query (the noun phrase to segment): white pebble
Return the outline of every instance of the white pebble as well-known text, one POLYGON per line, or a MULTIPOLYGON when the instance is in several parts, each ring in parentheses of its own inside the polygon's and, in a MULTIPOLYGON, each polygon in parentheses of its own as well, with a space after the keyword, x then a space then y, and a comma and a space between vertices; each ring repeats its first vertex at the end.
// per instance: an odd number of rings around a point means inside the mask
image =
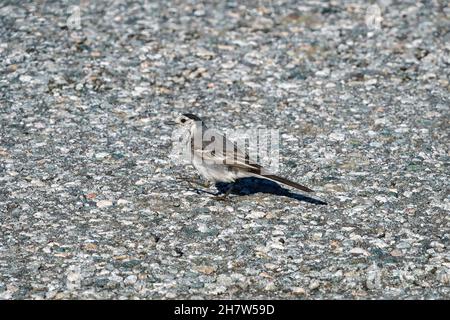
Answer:
POLYGON ((100 200, 99 202, 98 200, 96 204, 98 208, 103 208, 108 207, 113 205, 112 201, 108 200, 100 200))

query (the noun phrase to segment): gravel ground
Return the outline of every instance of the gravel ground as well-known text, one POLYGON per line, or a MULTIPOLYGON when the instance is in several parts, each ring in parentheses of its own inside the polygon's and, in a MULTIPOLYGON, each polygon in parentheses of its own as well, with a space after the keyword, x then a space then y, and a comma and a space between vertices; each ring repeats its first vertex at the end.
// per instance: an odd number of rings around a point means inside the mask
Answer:
POLYGON ((371 6, 364 1, 207 1, 130 1, 125 5, 118 1, 1 1, 0 10, 0 299, 88 299, 259 298, 301 299, 450 298, 450 198, 449 193, 450 7, 447 1, 373 1, 371 6), (251 190, 246 185, 227 202, 214 201, 208 193, 198 193, 175 179, 179 175, 196 176, 193 167, 174 164, 170 157, 172 128, 162 122, 184 111, 201 115, 209 124, 223 131, 229 128, 278 128, 282 135, 280 174, 313 188, 329 205, 318 205, 301 196, 281 195, 275 186, 251 190))

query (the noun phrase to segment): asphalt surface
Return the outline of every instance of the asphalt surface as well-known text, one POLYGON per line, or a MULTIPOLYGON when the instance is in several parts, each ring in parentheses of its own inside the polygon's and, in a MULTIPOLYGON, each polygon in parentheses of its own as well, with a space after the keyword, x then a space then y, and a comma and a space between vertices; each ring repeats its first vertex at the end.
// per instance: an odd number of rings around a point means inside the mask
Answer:
MULTIPOLYGON (((370 8, 366 1, 207 1, 138 1, 1 1, 0 14, 0 299, 224 299, 228 298, 323 299, 450 299, 450 258, 449 133, 450 7, 446 1, 380 1, 370 8), (177 177, 196 177, 195 169, 170 160, 172 128, 163 122, 183 112, 194 112, 218 130, 264 128, 281 130, 281 174, 311 188, 329 205, 321 205, 291 189, 255 180, 242 182, 228 202, 215 201, 209 193, 195 191, 177 177)), ((203 191, 217 192, 214 186, 203 191)))

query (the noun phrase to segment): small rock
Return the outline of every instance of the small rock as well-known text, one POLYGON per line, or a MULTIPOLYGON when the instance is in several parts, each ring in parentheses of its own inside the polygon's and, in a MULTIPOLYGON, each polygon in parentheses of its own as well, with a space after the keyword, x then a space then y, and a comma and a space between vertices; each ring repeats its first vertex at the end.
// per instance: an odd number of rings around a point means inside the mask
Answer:
POLYGON ((264 290, 269 291, 273 291, 277 289, 277 288, 274 282, 270 282, 265 286, 264 290))
POLYGON ((352 254, 360 255, 359 254, 366 256, 369 256, 370 254, 369 252, 362 248, 356 247, 354 248, 352 248, 349 252, 352 254))
POLYGON ((133 92, 132 93, 133 96, 141 96, 145 91, 146 93, 147 89, 146 87, 142 87, 138 86, 136 87, 135 87, 133 92))
POLYGON ((144 179, 140 179, 136 181, 135 184, 138 185, 144 185, 147 181, 144 179))
POLYGON ((315 75, 319 77, 328 77, 330 74, 330 69, 328 68, 326 68, 322 70, 316 72, 315 75))
POLYGON ((216 282, 220 285, 227 287, 231 286, 233 284, 233 280, 228 276, 224 274, 222 274, 218 276, 216 282))
POLYGON ((266 213, 261 211, 254 211, 244 217, 247 219, 257 219, 265 217, 266 213))
POLYGON ((197 56, 202 58, 205 59, 210 59, 214 57, 216 55, 213 52, 200 48, 196 53, 197 56))
POLYGON ((101 153, 97 153, 95 156, 95 158, 100 160, 105 158, 110 155, 108 154, 110 153, 104 152, 99 152, 101 153))
POLYGON ((206 224, 200 223, 198 226, 198 230, 202 233, 206 233, 210 231, 210 230, 206 224))
POLYGON ((76 282, 80 280, 81 276, 82 275, 78 272, 72 271, 73 272, 69 272, 67 276, 67 280, 71 282, 76 282))
POLYGON ((396 249, 395 249, 390 252, 391 256, 398 257, 403 256, 403 254, 400 250, 396 249))
POLYGON ((200 266, 197 268, 196 269, 198 272, 209 275, 215 272, 216 269, 213 267, 212 266, 208 266, 204 265, 205 266, 200 266))
POLYGON ((396 247, 398 249, 407 249, 411 247, 411 244, 405 241, 403 241, 399 243, 396 247))
POLYGON ((226 292, 227 288, 224 286, 217 285, 214 283, 206 283, 204 287, 208 291, 212 294, 214 295, 218 295, 223 293, 226 292))
POLYGON ((450 283, 450 269, 445 268, 441 268, 436 272, 437 278, 438 281, 445 285, 449 285, 450 283))
POLYGON ((381 282, 381 274, 380 270, 376 264, 374 263, 369 269, 368 267, 367 274, 366 285, 368 289, 379 289, 382 287, 381 282))
POLYGON ((116 274, 112 274, 109 278, 112 282, 119 282, 119 283, 123 281, 123 278, 120 276, 116 274))
POLYGON ((322 238, 322 233, 313 233, 312 236, 312 240, 317 241, 321 240, 322 238))
POLYGON ((345 134, 336 132, 334 132, 329 135, 329 139, 332 141, 344 141, 345 139, 345 134))
POLYGON ((104 208, 109 207, 113 205, 113 202, 109 200, 101 200, 96 202, 96 206, 99 208, 104 208))
POLYGON ((125 205, 129 203, 129 201, 124 199, 119 199, 117 202, 118 205, 125 205))
POLYGON ((86 250, 90 251, 94 251, 98 249, 96 248, 98 248, 96 244, 92 243, 87 243, 85 244, 84 244, 83 248, 86 250))
POLYGON ((130 275, 125 278, 124 283, 127 285, 131 285, 135 284, 137 280, 137 276, 135 275, 130 275))
POLYGON ((274 270, 278 268, 279 266, 275 264, 271 263, 267 263, 264 265, 267 269, 272 270, 274 270))
POLYGON ((304 288, 300 287, 296 287, 292 288, 292 293, 295 295, 306 295, 306 290, 304 288))
POLYGON ((235 67, 237 63, 233 61, 227 61, 229 62, 225 62, 221 64, 221 67, 224 69, 231 69, 235 67))
POLYGON ((21 75, 19 78, 20 81, 23 82, 30 82, 32 79, 32 77, 27 75, 21 75))
POLYGON ((194 11, 194 15, 197 17, 203 17, 206 13, 206 11, 202 9, 198 9, 194 11))
POLYGON ((318 288, 319 288, 320 284, 320 282, 316 280, 314 280, 310 282, 309 288, 310 290, 314 290, 318 288))
POLYGON ((273 27, 274 23, 271 19, 263 17, 259 17, 253 22, 252 26, 251 26, 254 31, 268 31, 273 27))

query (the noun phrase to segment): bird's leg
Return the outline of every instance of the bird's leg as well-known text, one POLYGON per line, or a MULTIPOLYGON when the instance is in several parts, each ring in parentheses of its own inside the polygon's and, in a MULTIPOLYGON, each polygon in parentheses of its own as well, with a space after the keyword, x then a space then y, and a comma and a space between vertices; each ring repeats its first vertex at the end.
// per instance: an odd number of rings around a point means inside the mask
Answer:
POLYGON ((196 183, 201 186, 205 188, 210 188, 211 186, 211 185, 210 181, 203 181, 203 182, 199 180, 197 180, 196 183))
POLYGON ((233 182, 224 194, 219 196, 215 196, 213 197, 215 200, 224 201, 226 200, 229 194, 230 194, 234 187, 234 183, 233 182))
POLYGON ((204 188, 209 188, 211 185, 212 184, 208 181, 202 181, 199 179, 195 180, 185 180, 189 182, 187 183, 193 183, 198 185, 204 188))

